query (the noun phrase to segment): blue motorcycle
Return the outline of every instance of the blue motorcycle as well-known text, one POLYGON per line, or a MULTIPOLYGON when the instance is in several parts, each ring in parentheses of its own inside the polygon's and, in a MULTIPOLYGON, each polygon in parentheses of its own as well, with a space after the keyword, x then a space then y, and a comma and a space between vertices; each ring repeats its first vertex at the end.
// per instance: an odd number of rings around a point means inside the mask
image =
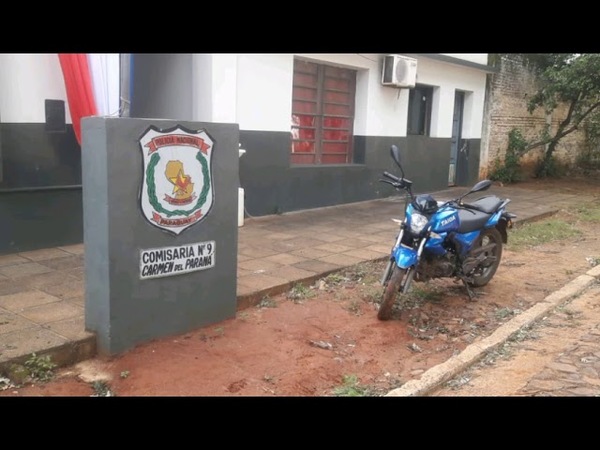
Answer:
POLYGON ((494 195, 487 196, 467 204, 462 200, 471 194, 488 190, 493 183, 488 180, 480 181, 461 197, 445 202, 436 201, 430 194, 412 195, 412 181, 405 178, 398 147, 393 144, 390 155, 401 170, 401 178, 387 172, 382 173, 386 179, 378 180, 392 186, 398 191, 404 190, 407 194, 404 221, 395 220, 401 226, 388 263, 381 280, 384 290, 378 313, 378 320, 390 320, 398 293, 407 294, 413 281, 423 282, 436 278, 454 278, 464 282, 470 301, 476 296, 471 287, 482 287, 489 283, 496 272, 501 261, 503 245, 507 243, 507 229, 512 228, 512 219, 517 217, 505 210, 511 199, 502 199, 494 195))

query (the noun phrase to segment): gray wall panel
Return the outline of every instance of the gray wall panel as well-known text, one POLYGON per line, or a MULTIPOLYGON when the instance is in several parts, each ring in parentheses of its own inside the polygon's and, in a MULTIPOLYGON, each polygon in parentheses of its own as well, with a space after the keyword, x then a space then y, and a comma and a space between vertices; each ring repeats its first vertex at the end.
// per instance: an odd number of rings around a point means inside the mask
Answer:
MULTIPOLYGON (((390 157, 390 147, 393 143, 400 148, 406 177, 414 182, 413 191, 417 193, 446 189, 447 185, 450 156, 450 139, 437 139, 419 136, 399 137, 374 137, 356 136, 354 143, 354 160, 364 161, 364 164, 320 166, 290 166, 288 150, 290 145, 290 133, 278 132, 240 131, 241 146, 248 151, 240 160, 240 184, 245 190, 245 203, 248 214, 258 216, 367 200, 395 195, 393 188, 377 182, 383 170, 399 175, 399 170, 390 157)), ((479 140, 472 140, 468 171, 472 180, 478 177, 478 160, 479 140)))
POLYGON ((235 124, 208 124, 159 120, 87 118, 84 122, 84 157, 83 161, 86 264, 86 280, 91 285, 86 295, 86 328, 97 333, 99 350, 108 353, 118 353, 142 342, 163 336, 178 334, 234 316, 237 304, 236 289, 238 225, 237 220, 239 131, 235 124), (214 194, 213 206, 203 219, 176 236, 149 224, 140 208, 139 194, 143 176, 142 153, 139 146, 139 138, 151 124, 161 129, 172 128, 177 124, 191 130, 204 129, 214 141, 211 166, 214 194), (215 266, 201 271, 151 279, 140 280, 140 251, 144 250, 211 241, 216 241, 215 266))
POLYGON ((3 179, 0 183, 0 189, 70 185, 81 185, 81 154, 80 147, 76 140, 72 126, 68 124, 66 133, 46 133, 44 123, 2 123, 0 127, 0 138, 2 142, 3 179))
POLYGON ((81 189, 37 192, 0 193, 0 254, 7 254, 65 245, 77 244, 83 242, 82 199, 81 189))

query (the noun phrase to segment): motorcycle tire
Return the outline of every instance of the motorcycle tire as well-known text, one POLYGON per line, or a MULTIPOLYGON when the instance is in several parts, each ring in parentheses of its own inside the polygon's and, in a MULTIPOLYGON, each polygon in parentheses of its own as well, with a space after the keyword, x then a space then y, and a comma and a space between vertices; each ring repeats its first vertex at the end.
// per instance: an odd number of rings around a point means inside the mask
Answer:
POLYGON ((500 264, 503 247, 502 237, 498 230, 494 228, 490 228, 482 231, 475 248, 495 243, 495 249, 485 256, 495 256, 496 259, 492 265, 482 270, 482 274, 473 276, 473 281, 469 283, 470 286, 477 287, 482 287, 489 283, 495 274, 500 264))
POLYGON ((384 290, 382 300, 380 304, 377 316, 379 320, 385 321, 390 319, 392 315, 392 310, 398 294, 401 288, 403 280, 408 270, 404 269, 400 269, 397 265, 394 264, 393 270, 384 290))

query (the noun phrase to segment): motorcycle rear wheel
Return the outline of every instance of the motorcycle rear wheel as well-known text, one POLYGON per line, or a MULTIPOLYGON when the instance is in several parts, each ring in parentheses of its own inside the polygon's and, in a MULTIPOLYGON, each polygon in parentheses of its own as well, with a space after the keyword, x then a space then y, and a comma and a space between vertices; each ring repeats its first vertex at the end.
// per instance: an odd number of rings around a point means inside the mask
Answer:
POLYGON ((468 284, 474 287, 482 287, 489 283, 495 274, 500 264, 503 248, 502 235, 494 228, 482 230, 476 246, 473 248, 482 247, 491 244, 495 244, 495 248, 491 251, 486 253, 486 256, 493 256, 496 258, 492 265, 483 269, 480 274, 473 275, 473 281, 468 284))
POLYGON ((395 263, 392 272, 392 273, 385 287, 377 315, 378 319, 383 321, 391 319, 392 314, 392 310, 398 294, 402 286, 402 282, 407 272, 407 269, 400 269, 395 263))

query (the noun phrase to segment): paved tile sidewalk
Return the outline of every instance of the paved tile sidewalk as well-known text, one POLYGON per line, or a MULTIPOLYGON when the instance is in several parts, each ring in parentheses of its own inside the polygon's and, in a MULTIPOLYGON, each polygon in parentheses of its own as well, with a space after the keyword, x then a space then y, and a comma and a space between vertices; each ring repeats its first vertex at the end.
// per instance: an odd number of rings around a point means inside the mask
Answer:
MULTIPOLYGON (((404 202, 401 197, 390 198, 280 215, 246 219, 243 227, 239 228, 237 283, 238 308, 242 309, 256 303, 267 294, 281 293, 300 282, 311 282, 332 272, 358 263, 387 257, 398 227, 390 218, 402 218, 404 202)), ((33 353, 51 352, 55 362, 62 365, 70 364, 95 355, 95 337, 84 330, 84 300, 85 290, 83 261, 84 245, 75 245, 0 256, 0 370, 10 362, 23 361, 33 353)), ((518 215, 517 223, 550 214, 561 208, 585 201, 584 196, 553 191, 528 190, 517 187, 494 187, 485 193, 511 198, 508 210, 518 215)), ((465 192, 466 188, 452 188, 432 194, 439 200, 447 200, 465 192)))

